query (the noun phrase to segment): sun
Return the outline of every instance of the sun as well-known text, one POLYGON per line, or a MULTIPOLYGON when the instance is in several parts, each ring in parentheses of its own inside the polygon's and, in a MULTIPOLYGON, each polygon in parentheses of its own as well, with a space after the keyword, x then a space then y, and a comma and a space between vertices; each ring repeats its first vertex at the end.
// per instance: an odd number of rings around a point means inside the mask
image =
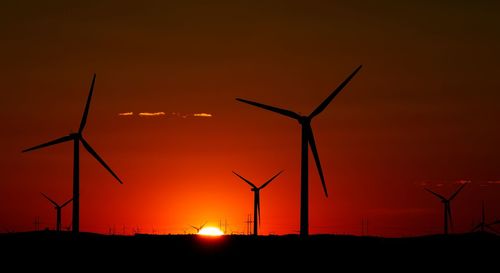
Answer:
POLYGON ((220 236, 225 234, 219 229, 220 228, 215 227, 203 227, 198 233, 199 235, 208 236, 220 236))

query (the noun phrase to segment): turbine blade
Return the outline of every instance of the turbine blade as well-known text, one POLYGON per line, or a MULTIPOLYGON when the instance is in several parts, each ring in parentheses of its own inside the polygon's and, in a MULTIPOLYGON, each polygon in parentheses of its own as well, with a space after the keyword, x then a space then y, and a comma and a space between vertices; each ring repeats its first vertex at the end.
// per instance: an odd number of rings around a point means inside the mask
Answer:
POLYGON ((477 230, 481 227, 481 224, 479 224, 475 226, 471 231, 471 232, 475 232, 477 230))
POLYGON ((488 225, 484 227, 487 229, 488 229, 493 232, 497 234, 500 234, 500 232, 497 230, 488 225))
POLYGON ((203 225, 201 225, 199 229, 201 230, 207 223, 206 221, 203 225))
POLYGON ((265 187, 271 182, 284 171, 281 171, 275 175, 261 186, 259 189, 259 190, 264 188, 265 187))
POLYGON ((51 202, 54 206, 59 207, 59 205, 54 201, 46 195, 43 193, 41 193, 45 198, 51 202))
POLYGON ((449 199, 450 201, 453 200, 464 187, 467 183, 465 183, 461 185, 458 189, 449 199))
POLYGON ((89 93, 85 107, 81 122, 79 129, 79 133, 81 134, 85 127, 89 110, 92 96, 94 87, 95 80, 96 78, 96 74, 94 73, 90 89, 89 93))
POLYGON ((72 200, 73 202, 73 198, 70 199, 64 203, 61 207, 62 208, 69 204, 72 200))
POLYGON ((69 135, 51 141, 46 143, 35 146, 24 150, 21 152, 26 152, 38 149, 45 147, 54 145, 68 141, 73 140, 73 137, 69 135))
POLYGON ((425 188, 425 190, 436 196, 440 199, 442 200, 446 200, 447 199, 443 197, 443 196, 436 193, 427 188, 425 188))
POLYGON ((110 172, 113 177, 118 180, 119 183, 123 184, 123 183, 120 179, 105 162, 85 140, 83 137, 80 137, 80 141, 81 141, 83 145, 86 149, 104 168, 110 172))
POLYGON ((362 67, 361 65, 353 71, 334 91, 313 111, 309 116, 310 119, 314 118, 317 115, 323 111, 329 104, 340 92, 349 82, 361 68, 362 67))
POLYGON ((239 98, 236 98, 236 100, 258 107, 277 113, 284 115, 288 117, 296 119, 300 119, 301 117, 300 115, 292 111, 275 107, 247 100, 239 98))
POLYGON ((316 165, 321 181, 324 192, 326 197, 328 197, 328 194, 326 185, 321 165, 318 152, 316 146, 312 129, 309 125, 307 129, 309 136, 309 142, 315 161, 316 165))
POLYGON ((251 187, 256 188, 257 188, 255 185, 248 180, 237 173, 233 171, 234 174, 250 185, 251 187))

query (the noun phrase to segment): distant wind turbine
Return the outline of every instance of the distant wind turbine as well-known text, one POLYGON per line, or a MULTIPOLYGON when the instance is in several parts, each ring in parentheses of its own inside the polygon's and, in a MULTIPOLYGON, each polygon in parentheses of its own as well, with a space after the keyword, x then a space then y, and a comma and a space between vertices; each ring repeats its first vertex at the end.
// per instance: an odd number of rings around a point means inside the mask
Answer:
POLYGON ((61 205, 60 205, 43 193, 41 193, 45 198, 53 204, 55 209, 56 209, 56 231, 60 232, 61 230, 61 212, 62 208, 63 208, 70 203, 73 199, 70 199, 61 205))
POLYGON ((250 190, 254 192, 254 235, 257 236, 258 234, 258 225, 259 227, 261 222, 260 215, 260 190, 261 190, 265 187, 278 176, 284 171, 281 171, 275 175, 262 185, 262 186, 258 187, 256 186, 251 182, 237 173, 233 171, 233 173, 247 183, 253 188, 250 190))
POLYGON ((443 204, 444 208, 444 234, 448 234, 448 220, 449 222, 450 227, 453 227, 452 215, 450 202, 453 200, 464 187, 467 184, 463 184, 463 185, 459 187, 457 191, 456 191, 448 198, 446 198, 441 195, 434 192, 429 189, 425 188, 425 190, 439 198, 443 204))
POLYGON ((206 221, 204 224, 198 227, 191 225, 192 228, 196 230, 196 234, 198 234, 203 227, 208 223, 206 221))
POLYGON ((482 203, 482 213, 481 222, 473 228, 472 232, 479 231, 484 233, 487 228, 490 231, 498 234, 498 232, 496 229, 492 228, 492 225, 494 225, 498 223, 500 221, 496 221, 492 223, 488 224, 486 222, 485 215, 485 211, 484 200, 482 203))
POLYGON ((90 106, 96 76, 94 73, 89 93, 80 125, 79 129, 77 133, 72 133, 66 136, 24 150, 21 152, 26 152, 58 144, 69 141, 73 141, 74 152, 73 159, 73 203, 72 226, 72 230, 75 234, 79 233, 79 209, 80 205, 79 198, 79 190, 80 186, 79 181, 79 144, 82 143, 83 147, 114 177, 118 180, 119 183, 123 184, 121 180, 118 177, 83 137, 83 131, 85 127, 90 106))
POLYGON ((300 218, 300 236, 304 237, 309 235, 308 198, 308 147, 310 146, 315 160, 317 169, 321 180, 325 196, 328 197, 328 195, 319 157, 314 138, 311 122, 314 117, 321 113, 350 81, 361 68, 363 66, 359 66, 309 115, 307 116, 302 116, 295 112, 243 99, 237 98, 236 100, 280 114, 294 119, 298 121, 302 128, 301 155, 301 195, 300 218))

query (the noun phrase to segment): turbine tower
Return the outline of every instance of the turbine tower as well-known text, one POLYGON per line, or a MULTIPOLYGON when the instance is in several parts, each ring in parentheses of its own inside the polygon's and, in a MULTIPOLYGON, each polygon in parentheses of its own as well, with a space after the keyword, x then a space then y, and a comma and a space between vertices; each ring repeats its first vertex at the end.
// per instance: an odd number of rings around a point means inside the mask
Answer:
POLYGON ((466 184, 463 184, 463 185, 459 187, 457 191, 456 191, 448 198, 446 198, 441 195, 434 192, 429 189, 425 188, 425 190, 429 192, 439 198, 443 204, 444 208, 444 234, 447 235, 448 233, 448 225, 450 225, 450 227, 453 227, 452 217, 451 208, 450 202, 454 199, 463 188, 466 184))
POLYGON ((259 227, 261 222, 260 215, 260 190, 261 190, 265 187, 278 176, 284 171, 281 171, 271 178, 261 186, 259 187, 256 186, 251 182, 237 173, 233 171, 233 173, 244 181, 252 187, 251 191, 255 192, 254 193, 254 235, 257 236, 258 234, 258 225, 259 227))
POLYGON ((301 133, 302 137, 301 144, 301 190, 300 221, 300 236, 305 237, 309 235, 308 198, 308 147, 310 146, 314 157, 325 195, 327 198, 328 195, 319 157, 314 138, 311 122, 314 117, 321 113, 338 94, 350 81, 361 68, 363 66, 359 66, 308 116, 302 116, 295 112, 243 99, 237 98, 236 100, 280 114, 296 120, 298 121, 302 128, 301 133))
POLYGON ((116 179, 117 179, 119 183, 123 184, 119 178, 83 137, 83 131, 85 127, 90 106, 96 76, 94 73, 83 115, 78 132, 70 134, 43 144, 38 145, 24 150, 21 152, 27 152, 38 149, 58 144, 69 141, 73 141, 73 150, 74 148, 73 157, 73 199, 72 230, 75 235, 79 233, 79 192, 80 185, 79 180, 79 144, 81 143, 86 150, 116 179))
POLYGON ((61 231, 61 210, 73 200, 71 199, 70 199, 61 205, 60 205, 43 193, 41 193, 45 198, 53 204, 55 209, 56 209, 56 231, 59 232, 61 231))

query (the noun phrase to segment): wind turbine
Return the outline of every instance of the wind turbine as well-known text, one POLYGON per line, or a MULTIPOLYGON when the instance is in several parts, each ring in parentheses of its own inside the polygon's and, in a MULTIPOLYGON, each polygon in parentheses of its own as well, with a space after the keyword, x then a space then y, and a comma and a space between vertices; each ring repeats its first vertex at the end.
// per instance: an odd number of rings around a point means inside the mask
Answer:
POLYGON ((451 208, 450 203, 458 194, 463 188, 466 184, 464 184, 457 189, 449 198, 446 198, 441 195, 434 192, 429 189, 426 188, 424 189, 434 195, 440 199, 444 206, 444 234, 447 235, 448 233, 448 220, 451 227, 453 227, 452 218, 451 208))
POLYGON ((481 222, 473 228, 472 232, 480 230, 479 231, 483 233, 485 232, 485 229, 487 229, 495 233, 497 233, 499 232, 491 227, 491 226, 496 224, 500 221, 496 221, 492 223, 488 224, 486 222, 485 215, 485 211, 484 200, 482 203, 482 213, 481 222))
POLYGON ((43 193, 41 193, 45 198, 53 204, 55 209, 56 209, 56 231, 59 232, 61 231, 61 210, 73 200, 71 199, 70 199, 61 205, 60 205, 43 193))
POLYGON ((208 223, 206 221, 204 224, 198 227, 191 225, 191 227, 195 229, 197 231, 196 234, 198 234, 203 227, 208 223))
POLYGON ((314 117, 321 113, 349 82, 361 68, 363 66, 359 66, 309 115, 307 116, 302 116, 295 112, 243 99, 237 98, 236 100, 280 114, 294 119, 298 121, 302 128, 301 153, 301 195, 300 218, 300 236, 303 237, 308 236, 309 232, 308 217, 308 146, 310 146, 315 160, 317 169, 321 180, 325 196, 328 197, 327 190, 314 138, 311 122, 314 117))
POLYGON ((114 177, 118 180, 119 183, 123 184, 121 180, 118 177, 83 137, 83 131, 85 127, 92 97, 96 75, 94 73, 83 115, 78 132, 70 134, 43 144, 38 145, 24 150, 21 152, 26 152, 58 144, 69 141, 73 141, 74 152, 73 157, 73 199, 72 230, 75 234, 79 233, 79 192, 80 185, 79 180, 79 144, 81 143, 86 150, 114 177))
POLYGON ((262 185, 262 186, 258 187, 256 186, 251 182, 237 173, 233 171, 233 173, 244 181, 252 187, 251 191, 255 192, 254 193, 254 235, 257 236, 258 234, 258 225, 259 227, 261 222, 260 217, 260 190, 261 190, 265 187, 278 176, 284 171, 281 171, 275 175, 262 185))

